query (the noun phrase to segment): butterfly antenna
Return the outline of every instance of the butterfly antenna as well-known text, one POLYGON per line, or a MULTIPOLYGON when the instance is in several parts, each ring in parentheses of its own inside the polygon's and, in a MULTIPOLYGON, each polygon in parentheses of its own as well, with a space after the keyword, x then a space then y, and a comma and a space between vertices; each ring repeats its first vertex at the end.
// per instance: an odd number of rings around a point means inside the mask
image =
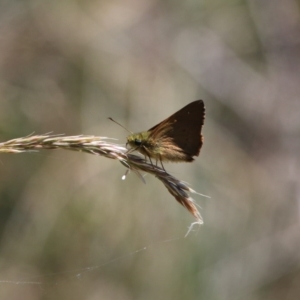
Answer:
POLYGON ((133 132, 132 132, 122 125, 110 117, 108 119, 112 121, 117 124, 130 133, 133 134, 133 132))

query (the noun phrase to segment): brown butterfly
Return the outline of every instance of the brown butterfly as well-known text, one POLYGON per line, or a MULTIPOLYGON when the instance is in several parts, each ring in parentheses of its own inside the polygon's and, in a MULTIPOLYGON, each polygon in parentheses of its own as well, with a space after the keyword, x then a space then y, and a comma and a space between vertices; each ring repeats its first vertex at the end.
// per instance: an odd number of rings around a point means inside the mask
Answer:
POLYGON ((197 100, 187 105, 163 121, 147 131, 132 134, 127 137, 127 143, 132 147, 128 152, 138 151, 151 159, 152 158, 162 163, 162 161, 177 162, 191 162, 194 160, 193 156, 198 156, 203 143, 203 137, 201 133, 202 127, 204 123, 205 113, 205 108, 202 100, 197 100))

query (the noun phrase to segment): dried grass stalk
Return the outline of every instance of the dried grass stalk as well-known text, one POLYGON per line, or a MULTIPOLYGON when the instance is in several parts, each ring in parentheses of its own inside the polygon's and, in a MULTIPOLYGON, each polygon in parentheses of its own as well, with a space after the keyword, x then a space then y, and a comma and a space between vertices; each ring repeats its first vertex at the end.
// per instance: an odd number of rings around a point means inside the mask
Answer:
POLYGON ((13 139, 6 142, 0 143, 0 153, 20 153, 34 151, 44 149, 60 149, 78 151, 103 156, 107 158, 119 160, 127 169, 135 172, 144 180, 140 173, 141 171, 149 173, 158 178, 181 205, 182 205, 196 218, 196 222, 192 224, 203 224, 202 218, 193 200, 187 193, 197 193, 186 185, 187 184, 171 175, 161 168, 150 163, 141 157, 136 155, 127 153, 128 149, 122 146, 108 142, 108 138, 103 137, 79 135, 77 136, 70 136, 47 134, 43 135, 33 135, 25 137, 13 139))

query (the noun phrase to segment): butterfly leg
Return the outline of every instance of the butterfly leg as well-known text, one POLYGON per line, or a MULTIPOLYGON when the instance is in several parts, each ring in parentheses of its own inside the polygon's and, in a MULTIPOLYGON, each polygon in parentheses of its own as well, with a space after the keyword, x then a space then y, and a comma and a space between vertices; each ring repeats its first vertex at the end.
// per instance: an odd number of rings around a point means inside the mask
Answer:
POLYGON ((140 147, 135 147, 137 148, 131 148, 126 151, 125 154, 130 154, 130 153, 135 151, 140 147))
POLYGON ((148 157, 152 166, 154 166, 150 157, 149 155, 148 157))
POLYGON ((149 158, 150 164, 153 166, 152 160, 151 160, 150 156, 145 155, 145 157, 144 155, 146 161, 148 157, 149 158))
POLYGON ((162 167, 165 172, 166 172, 166 171, 162 162, 161 156, 159 156, 160 162, 162 167))
POLYGON ((147 148, 146 147, 142 145, 141 148, 142 146, 145 150, 146 155, 145 153, 144 155, 145 157, 145 161, 148 156, 151 165, 154 166, 152 162, 151 158, 148 154, 147 156, 147 148))

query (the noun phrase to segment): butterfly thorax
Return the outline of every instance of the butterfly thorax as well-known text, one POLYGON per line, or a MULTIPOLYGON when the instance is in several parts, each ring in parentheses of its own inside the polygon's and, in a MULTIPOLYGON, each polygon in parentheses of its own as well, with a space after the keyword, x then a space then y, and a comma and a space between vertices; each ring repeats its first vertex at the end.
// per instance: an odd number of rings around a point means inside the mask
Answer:
POLYGON ((146 131, 134 134, 127 137, 127 144, 131 147, 132 151, 137 151, 146 156, 154 159, 158 161, 171 161, 176 162, 184 160, 192 162, 193 158, 189 157, 178 147, 173 143, 173 139, 164 137, 163 139, 155 139, 151 136, 151 132, 146 131))

